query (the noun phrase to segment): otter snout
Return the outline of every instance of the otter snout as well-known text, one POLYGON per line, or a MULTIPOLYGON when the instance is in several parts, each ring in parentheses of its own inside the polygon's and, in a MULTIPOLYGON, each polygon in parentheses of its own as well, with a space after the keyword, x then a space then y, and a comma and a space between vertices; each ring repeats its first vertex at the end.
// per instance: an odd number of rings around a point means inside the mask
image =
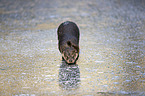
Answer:
POLYGON ((70 49, 65 50, 62 54, 62 55, 64 59, 67 63, 75 63, 78 57, 78 52, 77 51, 70 48, 70 49))

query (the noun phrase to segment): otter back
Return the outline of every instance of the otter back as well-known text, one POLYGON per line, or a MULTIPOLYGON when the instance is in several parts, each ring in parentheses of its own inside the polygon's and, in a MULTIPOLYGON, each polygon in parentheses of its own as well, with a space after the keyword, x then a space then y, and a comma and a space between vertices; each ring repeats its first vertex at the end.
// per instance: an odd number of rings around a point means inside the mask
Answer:
POLYGON ((65 22, 61 24, 60 25, 58 28, 57 32, 58 36, 58 43, 59 51, 61 52, 62 56, 67 63, 75 63, 79 56, 79 29, 75 23, 68 21, 65 22))

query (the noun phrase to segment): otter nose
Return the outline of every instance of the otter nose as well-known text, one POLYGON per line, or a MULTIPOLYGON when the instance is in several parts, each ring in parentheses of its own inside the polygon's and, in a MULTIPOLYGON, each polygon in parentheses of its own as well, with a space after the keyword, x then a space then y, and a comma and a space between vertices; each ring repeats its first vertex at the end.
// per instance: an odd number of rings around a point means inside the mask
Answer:
POLYGON ((72 63, 72 60, 69 60, 70 63, 72 63))

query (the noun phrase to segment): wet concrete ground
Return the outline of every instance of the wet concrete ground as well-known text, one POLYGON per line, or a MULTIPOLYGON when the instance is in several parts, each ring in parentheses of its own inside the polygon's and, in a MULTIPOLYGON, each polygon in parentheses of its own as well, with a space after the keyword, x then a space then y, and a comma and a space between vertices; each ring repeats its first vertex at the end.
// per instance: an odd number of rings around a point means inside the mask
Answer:
POLYGON ((44 1, 36 0, 1 0, 0 3, 0 96, 33 96, 64 95, 92 96, 99 95, 120 95, 145 96, 145 59, 144 55, 145 49, 145 0, 42 0, 44 1), (59 24, 67 20, 76 22, 80 29, 80 56, 76 65, 68 65, 61 61, 61 55, 59 52, 57 45, 58 44, 56 31, 59 24))

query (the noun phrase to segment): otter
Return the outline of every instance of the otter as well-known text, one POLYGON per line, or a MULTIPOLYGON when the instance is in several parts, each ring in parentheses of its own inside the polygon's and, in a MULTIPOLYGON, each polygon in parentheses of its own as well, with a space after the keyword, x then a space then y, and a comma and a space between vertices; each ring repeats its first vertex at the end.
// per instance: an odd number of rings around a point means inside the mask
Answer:
POLYGON ((73 22, 69 21, 67 21, 65 22, 60 24, 60 26, 59 26, 57 31, 58 39, 58 44, 59 50, 62 55, 62 59, 66 61, 66 63, 71 64, 76 63, 77 60, 79 56, 79 35, 80 35, 78 26, 73 22))

